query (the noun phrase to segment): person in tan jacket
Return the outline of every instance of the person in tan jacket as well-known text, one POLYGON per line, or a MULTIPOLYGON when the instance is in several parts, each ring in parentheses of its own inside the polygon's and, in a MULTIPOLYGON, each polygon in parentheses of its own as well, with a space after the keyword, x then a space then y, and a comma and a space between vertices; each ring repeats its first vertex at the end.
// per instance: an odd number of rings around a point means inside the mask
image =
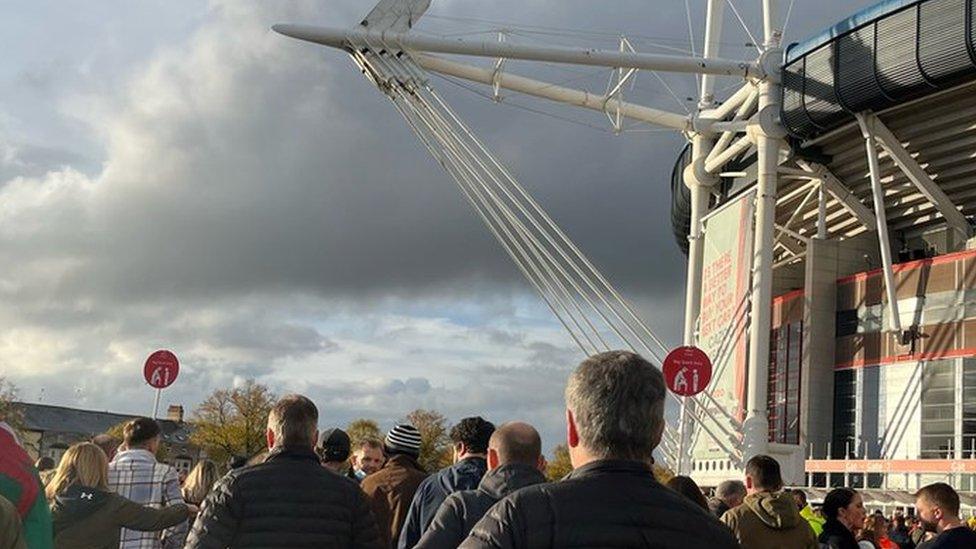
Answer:
POLYGON ((748 461, 745 470, 745 483, 748 493, 742 504, 724 513, 721 519, 732 531, 743 549, 818 549, 818 544, 815 534, 807 521, 800 516, 791 493, 783 491, 783 482, 779 463, 770 456, 758 455, 748 461))
POLYGON ((121 527, 142 531, 158 531, 187 520, 192 508, 182 503, 171 505, 162 509, 156 509, 135 503, 109 490, 107 485, 108 471, 108 461, 104 453, 98 446, 87 442, 74 445, 64 454, 57 472, 47 487, 47 494, 52 510, 55 548, 76 549, 118 549, 121 527))
POLYGON ((364 478, 360 486, 367 498, 379 529, 384 546, 395 549, 409 509, 414 496, 420 484, 427 476, 417 461, 419 456, 421 439, 419 431, 410 424, 398 424, 391 429, 384 441, 384 452, 387 457, 387 462, 380 470, 364 478))

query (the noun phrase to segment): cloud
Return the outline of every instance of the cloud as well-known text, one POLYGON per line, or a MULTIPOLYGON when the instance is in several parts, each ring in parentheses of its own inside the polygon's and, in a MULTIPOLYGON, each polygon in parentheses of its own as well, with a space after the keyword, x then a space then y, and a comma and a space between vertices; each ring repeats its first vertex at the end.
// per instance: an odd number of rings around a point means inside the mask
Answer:
MULTIPOLYGON (((417 407, 437 408, 453 419, 481 412, 498 421, 519 418, 540 423, 547 440, 560 440, 562 385, 579 354, 443 174, 382 97, 363 80, 343 54, 272 34, 270 24, 286 21, 344 25, 357 21, 368 8, 361 2, 264 2, 233 0, 133 8, 123 1, 74 12, 41 2, 6 19, 12 37, 54 28, 66 39, 32 49, 19 46, 0 67, 0 208, 0 371, 19 384, 26 399, 147 413, 151 392, 140 381, 141 362, 152 349, 173 348, 185 366, 180 379, 163 397, 192 406, 212 390, 255 378, 279 391, 307 391, 336 423, 364 415, 390 422, 417 407)), ((682 138, 658 133, 613 135, 519 109, 507 103, 565 111, 512 97, 495 106, 436 78, 435 84, 580 246, 669 341, 678 340, 684 261, 673 242, 669 225, 669 174, 682 138)), ((684 40, 682 5, 624 1, 611 10, 582 2, 438 2, 424 24, 435 30, 463 24, 451 16, 512 20, 555 27, 621 29, 673 46, 684 40)), ((634 92, 651 104, 676 109, 670 96, 644 74, 634 92)), ((694 93, 693 78, 669 78, 679 96, 694 93)), ((605 87, 607 71, 597 72, 573 85, 605 87)), ((578 79, 563 68, 541 67, 540 76, 578 79)), ((793 25, 810 25, 808 14, 796 12, 793 25)), ((583 120, 605 125, 598 113, 583 120)))

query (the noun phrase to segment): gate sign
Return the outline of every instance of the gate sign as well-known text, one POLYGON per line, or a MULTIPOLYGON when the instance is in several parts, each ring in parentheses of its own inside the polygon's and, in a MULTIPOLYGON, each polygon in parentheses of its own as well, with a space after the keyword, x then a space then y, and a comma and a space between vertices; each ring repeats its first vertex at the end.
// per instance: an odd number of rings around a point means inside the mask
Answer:
POLYGON ((693 396, 703 391, 709 384, 712 374, 712 365, 706 354, 701 350, 692 346, 683 346, 672 350, 665 359, 662 369, 668 388, 674 393, 680 396, 693 396))
POLYGON ((158 389, 166 388, 174 382, 179 372, 179 363, 177 357, 171 352, 167 350, 158 350, 150 355, 146 361, 144 368, 144 377, 147 383, 151 386, 158 389))

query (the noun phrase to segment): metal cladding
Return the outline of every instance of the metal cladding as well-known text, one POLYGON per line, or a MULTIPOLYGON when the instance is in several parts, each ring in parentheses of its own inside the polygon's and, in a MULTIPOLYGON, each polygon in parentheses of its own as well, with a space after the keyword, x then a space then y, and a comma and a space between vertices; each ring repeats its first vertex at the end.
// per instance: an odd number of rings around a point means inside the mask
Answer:
POLYGON ((800 138, 813 138, 853 121, 853 114, 867 110, 878 111, 976 79, 976 25, 975 0, 920 0, 900 7, 844 32, 813 48, 793 46, 787 53, 787 61, 782 72, 783 91, 781 120, 791 134, 800 138))

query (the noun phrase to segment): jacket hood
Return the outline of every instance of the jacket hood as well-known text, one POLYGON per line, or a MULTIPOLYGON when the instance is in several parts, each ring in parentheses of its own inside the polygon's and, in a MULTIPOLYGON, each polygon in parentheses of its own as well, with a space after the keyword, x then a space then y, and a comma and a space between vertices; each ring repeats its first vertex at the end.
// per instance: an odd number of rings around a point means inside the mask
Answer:
POLYGON ((501 499, 513 492, 524 487, 546 482, 546 478, 537 468, 522 464, 506 464, 487 472, 479 484, 478 489, 488 494, 497 500, 501 499))
POLYGON ((444 469, 439 472, 437 481, 441 488, 448 494, 462 490, 471 490, 477 488, 482 478, 485 474, 487 470, 487 463, 484 458, 476 457, 464 459, 444 469))
POLYGON ((743 503, 757 515, 766 526, 776 530, 782 530, 795 528, 802 521, 791 494, 781 493, 760 492, 746 496, 743 503))
POLYGON ((61 516, 63 521, 71 522, 83 519, 98 511, 109 501, 109 494, 100 490, 74 485, 68 488, 61 494, 56 497, 52 508, 61 516))

